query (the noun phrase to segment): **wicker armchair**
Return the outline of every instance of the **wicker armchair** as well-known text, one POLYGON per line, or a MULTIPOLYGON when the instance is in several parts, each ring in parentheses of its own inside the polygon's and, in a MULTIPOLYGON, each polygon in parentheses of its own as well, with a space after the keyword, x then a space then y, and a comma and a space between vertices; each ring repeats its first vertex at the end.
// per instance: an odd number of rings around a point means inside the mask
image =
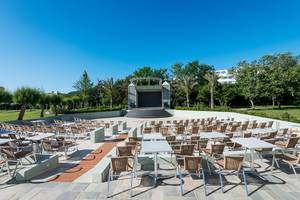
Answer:
POLYGON ((290 168, 292 168, 294 174, 296 175, 297 173, 295 169, 296 168, 300 168, 300 153, 299 153, 296 155, 291 154, 287 153, 282 153, 284 154, 276 155, 276 159, 279 159, 290 166, 290 168))
POLYGON ((180 181, 180 191, 182 196, 184 195, 183 182, 183 172, 189 175, 196 175, 200 178, 202 174, 202 177, 204 184, 205 195, 207 195, 206 185, 205 176, 204 170, 202 166, 202 157, 194 156, 186 156, 185 155, 183 164, 178 164, 177 166, 177 170, 179 175, 180 181))
MULTIPOLYGON (((107 192, 107 198, 111 197, 111 183, 114 179, 115 177, 119 177, 118 178, 125 175, 130 175, 130 198, 132 195, 132 187, 134 175, 134 170, 130 167, 129 162, 130 159, 132 159, 132 157, 124 156, 122 157, 112 157, 111 160, 110 168, 108 177, 107 192), (121 175, 122 171, 126 173, 121 175)), ((133 160, 134 162, 134 159, 133 160)))
POLYGON ((246 194, 248 197, 248 190, 246 176, 245 172, 242 165, 243 163, 244 156, 225 156, 224 159, 215 161, 215 165, 217 169, 216 171, 219 175, 221 190, 224 194, 223 176, 236 174, 237 176, 242 175, 243 179, 242 181, 244 185, 246 194))

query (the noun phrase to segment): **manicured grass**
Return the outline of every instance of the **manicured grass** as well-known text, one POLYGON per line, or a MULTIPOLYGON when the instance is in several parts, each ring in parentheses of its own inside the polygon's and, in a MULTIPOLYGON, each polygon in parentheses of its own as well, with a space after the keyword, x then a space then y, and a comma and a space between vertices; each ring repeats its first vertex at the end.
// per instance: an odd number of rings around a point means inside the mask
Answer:
MULTIPOLYGON (((5 111, 1 110, 0 113, 0 121, 10 121, 17 120, 19 112, 20 111, 5 111)), ((33 110, 29 110, 28 108, 25 113, 24 120, 35 119, 40 118, 40 111, 39 109, 33 110)), ((53 116, 53 114, 46 114, 45 112, 44 116, 47 117, 53 116)))
POLYGON ((271 106, 258 106, 255 110, 249 109, 234 109, 238 112, 244 113, 246 114, 255 115, 259 116, 266 117, 283 120, 295 122, 299 122, 300 124, 300 107, 298 106, 282 106, 280 109, 276 107, 275 108, 271 106))

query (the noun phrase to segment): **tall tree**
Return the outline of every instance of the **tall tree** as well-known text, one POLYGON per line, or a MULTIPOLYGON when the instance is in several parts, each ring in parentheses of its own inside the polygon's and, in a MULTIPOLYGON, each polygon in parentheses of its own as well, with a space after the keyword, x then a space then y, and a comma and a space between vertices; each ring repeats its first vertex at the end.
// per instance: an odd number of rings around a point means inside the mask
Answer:
POLYGON ((80 95, 83 101, 83 105, 86 106, 88 101, 90 92, 93 86, 93 84, 86 71, 84 71, 80 79, 75 83, 73 87, 78 91, 80 92, 80 95))
POLYGON ((43 92, 42 93, 41 91, 40 96, 38 103, 39 103, 41 108, 40 117, 43 118, 44 116, 44 111, 47 105, 49 105, 51 101, 51 97, 47 94, 43 92))
POLYGON ((208 82, 208 83, 210 90, 210 103, 211 109, 214 109, 214 98, 215 88, 217 84, 218 76, 213 72, 215 71, 211 71, 211 72, 206 73, 204 77, 208 82))
POLYGON ((175 83, 177 86, 178 87, 182 89, 185 93, 186 97, 186 106, 189 107, 190 107, 190 94, 194 87, 198 84, 197 79, 195 76, 187 75, 183 75, 181 76, 176 78, 175 83))
POLYGON ((56 117, 59 113, 60 109, 62 105, 63 100, 61 96, 58 94, 52 94, 51 97, 51 103, 53 107, 53 111, 54 111, 56 117))
POLYGON ((40 98, 40 91, 37 89, 26 87, 23 87, 19 88, 15 91, 14 96, 15 102, 21 104, 21 108, 19 113, 18 120, 23 120, 23 119, 27 106, 32 105, 30 106, 35 106, 38 102, 40 98))
POLYGON ((114 82, 113 78, 110 78, 106 79, 104 82, 103 80, 103 85, 105 92, 106 96, 109 98, 110 102, 110 106, 112 109, 113 105, 113 100, 115 91, 113 90, 115 89, 114 86, 114 82))
POLYGON ((244 97, 250 101, 252 110, 253 109, 255 109, 255 101, 260 95, 262 91, 263 85, 261 79, 262 72, 259 66, 255 60, 251 63, 245 62, 247 61, 243 61, 239 63, 238 62, 238 66, 235 71, 235 72, 237 83, 237 84, 240 88, 241 93, 244 97))
POLYGON ((4 87, 0 87, 0 103, 10 103, 12 101, 12 97, 11 93, 6 90, 5 89, 4 87))

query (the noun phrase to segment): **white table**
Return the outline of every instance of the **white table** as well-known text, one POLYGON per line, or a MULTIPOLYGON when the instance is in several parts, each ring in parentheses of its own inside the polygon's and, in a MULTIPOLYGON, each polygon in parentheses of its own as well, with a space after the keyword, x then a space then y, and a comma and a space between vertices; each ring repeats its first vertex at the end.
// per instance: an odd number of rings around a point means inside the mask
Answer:
POLYGON ((165 140, 165 137, 161 136, 163 135, 159 133, 151 133, 149 134, 143 134, 143 136, 142 140, 148 141, 153 140, 165 140))
POLYGON ((208 140, 212 139, 213 140, 222 138, 226 138, 229 137, 224 134, 225 133, 218 132, 206 132, 204 133, 200 133, 200 138, 203 139, 210 139, 208 140))
POLYGON ((41 133, 39 134, 31 137, 27 137, 26 140, 29 140, 35 142, 33 143, 34 147, 34 151, 37 152, 42 152, 42 146, 39 146, 42 144, 39 144, 40 141, 45 139, 48 138, 52 137, 56 134, 52 133, 41 133))
POLYGON ((166 140, 162 140, 163 136, 160 134, 145 134, 142 141, 141 146, 141 154, 154 154, 154 159, 155 183, 157 179, 157 172, 158 154, 161 153, 170 153, 172 152, 172 148, 171 147, 166 140), (144 139, 145 135, 147 139, 144 139))
POLYGON ((275 145, 269 143, 262 140, 260 140, 256 138, 233 138, 232 141, 237 143, 250 150, 251 167, 251 171, 254 171, 254 153, 255 149, 259 149, 270 148, 272 149, 276 147, 275 145))
POLYGON ((251 129, 251 133, 255 135, 261 135, 262 133, 262 135, 277 131, 277 129, 269 128, 263 128, 265 129, 261 128, 257 128, 255 129, 251 129))
POLYGON ((34 141, 38 141, 48 138, 52 137, 56 134, 52 133, 43 133, 30 137, 25 138, 28 140, 34 141))
MULTIPOLYGON (((0 145, 6 144, 6 143, 14 141, 13 139, 6 138, 8 139, 4 138, 0 138, 0 145)), ((1 145, 0 147, 1 149, 1 145)))
POLYGON ((45 123, 47 121, 45 120, 34 120, 30 122, 37 124, 40 123, 45 123))

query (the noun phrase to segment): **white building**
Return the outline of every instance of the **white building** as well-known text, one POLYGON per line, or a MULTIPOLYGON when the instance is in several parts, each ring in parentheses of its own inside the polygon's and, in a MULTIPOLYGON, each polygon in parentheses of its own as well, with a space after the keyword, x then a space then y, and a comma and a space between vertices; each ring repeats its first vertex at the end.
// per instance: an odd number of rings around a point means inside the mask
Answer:
POLYGON ((216 72, 215 72, 219 77, 218 82, 222 84, 226 83, 229 84, 234 84, 236 83, 236 79, 235 78, 230 72, 228 69, 223 69, 221 70, 216 70, 216 72))

